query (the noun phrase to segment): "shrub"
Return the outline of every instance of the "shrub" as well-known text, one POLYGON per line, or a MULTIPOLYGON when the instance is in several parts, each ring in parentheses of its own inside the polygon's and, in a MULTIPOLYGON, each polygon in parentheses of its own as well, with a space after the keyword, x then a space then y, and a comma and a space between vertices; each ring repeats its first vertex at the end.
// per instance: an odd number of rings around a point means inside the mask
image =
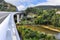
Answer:
POLYGON ((56 40, 54 36, 53 35, 49 35, 41 32, 30 30, 32 29, 24 28, 24 26, 16 28, 18 29, 18 32, 22 34, 23 40, 56 40))

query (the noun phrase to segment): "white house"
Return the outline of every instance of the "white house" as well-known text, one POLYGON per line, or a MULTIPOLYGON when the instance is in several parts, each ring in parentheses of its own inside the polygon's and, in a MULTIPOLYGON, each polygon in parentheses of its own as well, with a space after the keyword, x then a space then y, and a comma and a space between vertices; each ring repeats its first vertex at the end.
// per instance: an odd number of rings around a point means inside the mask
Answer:
POLYGON ((56 14, 60 14, 60 11, 57 11, 56 14))

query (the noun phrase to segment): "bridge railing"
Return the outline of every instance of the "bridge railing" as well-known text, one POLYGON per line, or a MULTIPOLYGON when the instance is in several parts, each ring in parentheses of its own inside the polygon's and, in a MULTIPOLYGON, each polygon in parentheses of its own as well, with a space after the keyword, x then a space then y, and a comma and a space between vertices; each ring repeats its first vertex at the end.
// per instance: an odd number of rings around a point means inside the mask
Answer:
POLYGON ((16 13, 10 13, 6 18, 0 25, 0 40, 13 40, 13 34, 17 35, 16 36, 16 40, 20 40, 16 27, 14 20, 14 14, 16 13))

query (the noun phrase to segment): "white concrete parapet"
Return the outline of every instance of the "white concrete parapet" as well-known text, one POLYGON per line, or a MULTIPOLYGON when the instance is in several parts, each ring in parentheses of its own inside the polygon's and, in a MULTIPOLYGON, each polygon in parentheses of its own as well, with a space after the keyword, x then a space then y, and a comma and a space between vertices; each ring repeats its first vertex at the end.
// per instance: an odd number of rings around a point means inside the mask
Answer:
POLYGON ((0 40, 13 40, 13 36, 15 35, 12 34, 15 34, 16 40, 20 40, 16 27, 13 16, 14 16, 15 13, 10 13, 12 14, 9 14, 7 18, 0 24, 0 40), (14 30, 14 31, 13 32, 13 30, 14 30))

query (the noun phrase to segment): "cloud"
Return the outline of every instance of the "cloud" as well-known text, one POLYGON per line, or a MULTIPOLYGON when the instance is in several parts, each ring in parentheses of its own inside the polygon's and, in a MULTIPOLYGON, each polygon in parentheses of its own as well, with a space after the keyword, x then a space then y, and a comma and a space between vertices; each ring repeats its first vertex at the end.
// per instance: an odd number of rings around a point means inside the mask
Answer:
POLYGON ((19 11, 22 10, 26 9, 27 7, 33 5, 31 3, 35 0, 31 1, 33 0, 4 0, 4 1, 13 5, 16 6, 19 11))
POLYGON ((40 5, 56 5, 54 6, 59 5, 60 5, 60 0, 47 0, 47 2, 37 4, 37 6, 40 5))
POLYGON ((55 5, 60 5, 60 0, 49 0, 47 1, 55 5))
POLYGON ((13 5, 16 6, 20 5, 19 1, 21 0, 4 0, 4 1, 13 5))
POLYGON ((19 11, 22 10, 26 9, 28 7, 32 7, 42 5, 60 5, 60 0, 46 0, 48 1, 42 0, 4 0, 7 2, 12 4, 16 6, 19 11))
POLYGON ((32 2, 32 0, 20 0, 20 2, 32 2))
MULTIPOLYGON (((51 5, 55 6, 60 5, 60 0, 48 0, 45 2, 40 3, 40 2, 35 5, 31 3, 26 7, 33 7, 43 5, 51 5)), ((27 0, 25 0, 27 1, 23 0, 25 2, 31 2, 27 0)))
POLYGON ((16 6, 23 5, 27 4, 26 5, 26 6, 30 4, 34 1, 37 1, 35 0, 4 0, 5 2, 10 3, 16 6))
POLYGON ((13 5, 16 6, 19 11, 22 10, 26 9, 28 7, 34 7, 37 3, 45 1, 43 0, 4 0, 4 1, 13 5))
POLYGON ((48 0, 45 2, 39 3, 35 5, 31 5, 30 7, 38 6, 45 5, 50 5, 55 6, 60 5, 60 0, 48 0))
POLYGON ((19 11, 24 10, 28 7, 34 7, 36 5, 33 4, 31 4, 26 7, 23 5, 16 6, 18 7, 17 8, 19 11))
POLYGON ((21 6, 17 6, 17 8, 19 11, 24 10, 27 8, 23 5, 19 5, 21 6))

